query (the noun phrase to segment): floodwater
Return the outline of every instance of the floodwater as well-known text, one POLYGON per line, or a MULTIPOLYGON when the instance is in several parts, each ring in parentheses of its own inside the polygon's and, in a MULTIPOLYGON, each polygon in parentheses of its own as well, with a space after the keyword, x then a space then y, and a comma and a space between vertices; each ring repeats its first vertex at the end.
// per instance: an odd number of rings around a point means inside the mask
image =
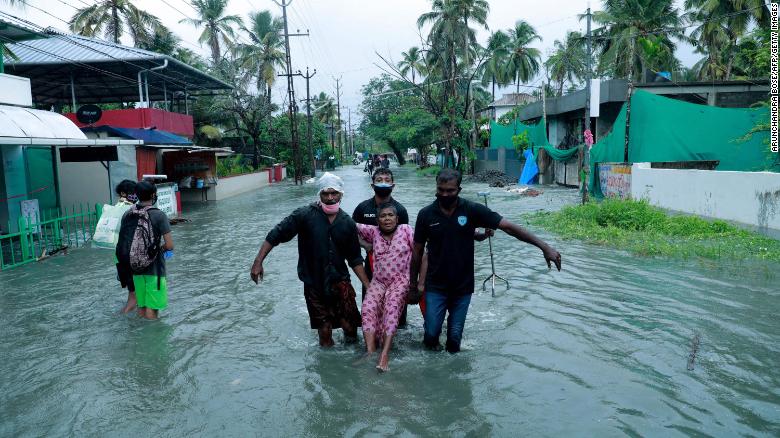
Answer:
MULTIPOLYGON (((248 268, 268 229, 296 207, 314 199, 314 188, 285 183, 217 203, 191 207, 185 211, 191 222, 173 227, 176 255, 169 263, 169 307, 155 323, 117 314, 125 298, 116 281, 109 251, 84 249, 0 274, 0 436, 368 436, 779 436, 780 425, 780 289, 775 267, 650 259, 541 234, 563 253, 563 272, 549 272, 539 251, 500 233, 494 240, 497 272, 511 281, 511 289, 493 296, 480 290, 473 298, 465 330, 464 351, 456 355, 423 350, 419 307, 410 307, 410 326, 398 333, 388 373, 378 375, 372 363, 354 364, 361 349, 341 344, 330 350, 319 349, 314 331, 309 329, 301 286, 295 275, 296 245, 292 242, 275 248, 266 264, 267 279, 258 287, 249 280, 248 268), (693 337, 700 339, 692 370, 688 369, 693 337)), ((550 187, 538 198, 525 198, 492 188, 491 207, 518 222, 522 213, 577 202, 576 191, 550 187)), ((409 169, 398 169, 396 198, 406 205, 412 218, 434 195, 434 179, 418 177, 409 169)), ((371 194, 367 179, 358 168, 343 168, 347 189, 344 207, 348 211, 371 194)), ((476 282, 491 274, 487 242, 477 245, 476 282)), ((462 196, 473 199, 486 185, 466 184, 462 196)))

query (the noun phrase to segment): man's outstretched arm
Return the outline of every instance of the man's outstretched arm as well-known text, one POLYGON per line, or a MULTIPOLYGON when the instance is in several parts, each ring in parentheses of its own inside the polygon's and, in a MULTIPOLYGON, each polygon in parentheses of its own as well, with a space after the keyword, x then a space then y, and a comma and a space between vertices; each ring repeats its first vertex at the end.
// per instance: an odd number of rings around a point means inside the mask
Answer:
POLYGON ((551 268, 551 263, 554 263, 559 272, 561 269, 561 256, 559 252, 530 232, 520 226, 503 218, 499 224, 499 229, 521 241, 528 243, 537 247, 542 251, 549 268, 551 268))

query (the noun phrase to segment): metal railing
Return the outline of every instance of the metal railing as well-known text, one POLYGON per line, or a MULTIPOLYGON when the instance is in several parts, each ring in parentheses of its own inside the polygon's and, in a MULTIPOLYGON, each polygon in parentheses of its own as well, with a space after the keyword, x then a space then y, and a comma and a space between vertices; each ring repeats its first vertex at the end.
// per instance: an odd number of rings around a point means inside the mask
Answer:
MULTIPOLYGON (((90 205, 79 205, 78 210, 74 205, 71 209, 55 210, 44 210, 35 217, 19 217, 18 222, 18 232, 0 235, 0 270, 6 270, 27 264, 36 261, 60 251, 84 246, 91 239, 98 220, 102 212, 102 205, 95 205, 93 210, 90 205)), ((8 230, 12 229, 9 222, 8 230)))

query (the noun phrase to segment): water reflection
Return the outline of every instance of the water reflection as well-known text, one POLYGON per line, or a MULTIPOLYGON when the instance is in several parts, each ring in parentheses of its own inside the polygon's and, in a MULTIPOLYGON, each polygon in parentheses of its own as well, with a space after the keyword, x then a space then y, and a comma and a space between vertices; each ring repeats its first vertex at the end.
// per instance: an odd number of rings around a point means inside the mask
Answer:
POLYGON ((307 357, 304 387, 311 396, 298 414, 302 419, 309 436, 328 435, 337 436, 396 435, 435 436, 440 435, 463 436, 489 436, 492 431, 491 423, 476 409, 471 380, 473 357, 467 354, 453 356, 443 352, 428 352, 418 348, 401 352, 391 365, 391 370, 383 375, 376 372, 373 361, 355 362, 357 355, 342 351, 319 351, 307 357))

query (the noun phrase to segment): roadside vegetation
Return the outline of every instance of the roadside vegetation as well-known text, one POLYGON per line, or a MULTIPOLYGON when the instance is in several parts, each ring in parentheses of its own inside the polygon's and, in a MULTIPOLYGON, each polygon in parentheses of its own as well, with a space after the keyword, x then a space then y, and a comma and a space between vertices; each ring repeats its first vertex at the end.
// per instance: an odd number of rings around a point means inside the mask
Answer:
POLYGON ((739 260, 754 259, 780 262, 780 241, 735 226, 720 220, 712 221, 689 215, 672 215, 643 201, 610 200, 566 207, 558 212, 538 212, 525 216, 529 224, 541 227, 568 239, 578 239, 589 243, 620 248, 642 256, 657 256, 681 258, 694 258, 739 260))
POLYGON ((423 168, 417 168, 416 172, 418 176, 428 176, 435 177, 437 173, 441 170, 441 167, 437 165, 432 165, 434 166, 430 166, 423 168))

